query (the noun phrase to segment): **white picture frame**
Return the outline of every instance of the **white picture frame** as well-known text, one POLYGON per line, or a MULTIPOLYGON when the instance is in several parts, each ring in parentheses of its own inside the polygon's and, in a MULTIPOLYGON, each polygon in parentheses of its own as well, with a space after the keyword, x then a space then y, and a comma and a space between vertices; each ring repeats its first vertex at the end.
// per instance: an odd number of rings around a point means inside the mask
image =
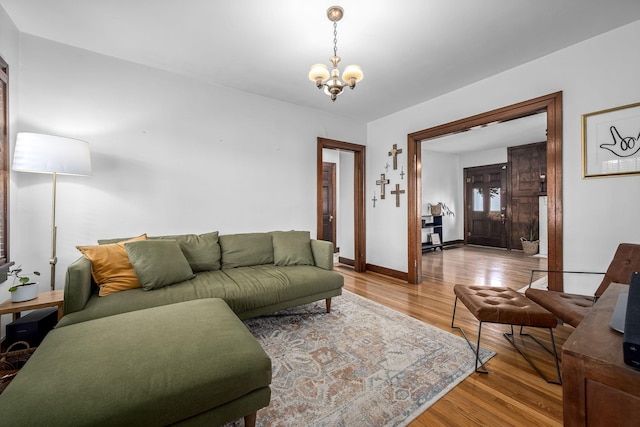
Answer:
POLYGON ((439 245, 441 244, 440 235, 437 233, 430 233, 430 238, 432 246, 433 245, 439 245))

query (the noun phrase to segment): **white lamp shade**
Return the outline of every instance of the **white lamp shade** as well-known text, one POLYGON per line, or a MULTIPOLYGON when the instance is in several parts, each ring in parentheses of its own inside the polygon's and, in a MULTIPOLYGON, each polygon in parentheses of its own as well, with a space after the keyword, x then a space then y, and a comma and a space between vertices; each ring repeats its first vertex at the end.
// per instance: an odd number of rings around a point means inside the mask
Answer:
POLYGON ((316 82, 320 78, 323 83, 328 79, 330 75, 327 66, 323 64, 316 64, 311 67, 309 74, 309 80, 316 82))
POLYGON ((18 133, 14 151, 12 169, 16 171, 39 173, 53 173, 71 175, 91 175, 92 171, 89 144, 85 141, 70 138, 32 133, 18 133))
POLYGON ((356 83, 361 81, 363 78, 363 72, 360 66, 356 65, 349 65, 345 68, 342 79, 348 84, 351 78, 355 78, 356 83))

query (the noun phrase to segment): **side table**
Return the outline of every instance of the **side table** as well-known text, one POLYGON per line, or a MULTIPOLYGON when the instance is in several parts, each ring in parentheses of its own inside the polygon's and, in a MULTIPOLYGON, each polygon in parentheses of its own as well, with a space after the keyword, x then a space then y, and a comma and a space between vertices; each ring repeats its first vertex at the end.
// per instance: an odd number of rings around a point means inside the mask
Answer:
POLYGON ((5 314, 13 314, 13 319, 14 321, 20 318, 21 312, 56 306, 58 307, 58 321, 62 318, 63 314, 64 290, 55 290, 40 293, 37 298, 28 301, 20 302, 12 302, 10 298, 0 304, 0 315, 5 314))

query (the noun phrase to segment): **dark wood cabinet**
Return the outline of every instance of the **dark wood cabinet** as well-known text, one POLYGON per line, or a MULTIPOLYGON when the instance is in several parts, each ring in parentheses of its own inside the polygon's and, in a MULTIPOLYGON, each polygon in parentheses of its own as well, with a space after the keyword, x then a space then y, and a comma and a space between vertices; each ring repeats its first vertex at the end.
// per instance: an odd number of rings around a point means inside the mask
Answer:
POLYGON ((629 286, 612 283, 590 312, 565 342, 562 349, 563 411, 564 425, 568 427, 575 426, 640 426, 640 371, 625 364, 623 360, 622 345, 623 335, 610 328, 609 323, 619 294, 629 291, 629 286))

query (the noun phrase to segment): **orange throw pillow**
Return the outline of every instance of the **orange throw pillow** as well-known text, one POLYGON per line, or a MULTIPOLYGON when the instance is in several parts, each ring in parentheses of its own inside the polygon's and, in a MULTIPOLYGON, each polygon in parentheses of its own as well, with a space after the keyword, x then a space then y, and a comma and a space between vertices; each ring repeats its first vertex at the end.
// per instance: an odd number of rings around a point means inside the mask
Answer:
POLYGON ((92 262, 92 275, 94 280, 99 287, 99 296, 103 296, 117 292, 141 287, 140 283, 129 259, 124 243, 146 240, 148 235, 144 234, 143 235, 127 240, 116 243, 91 246, 76 246, 83 256, 92 262))

